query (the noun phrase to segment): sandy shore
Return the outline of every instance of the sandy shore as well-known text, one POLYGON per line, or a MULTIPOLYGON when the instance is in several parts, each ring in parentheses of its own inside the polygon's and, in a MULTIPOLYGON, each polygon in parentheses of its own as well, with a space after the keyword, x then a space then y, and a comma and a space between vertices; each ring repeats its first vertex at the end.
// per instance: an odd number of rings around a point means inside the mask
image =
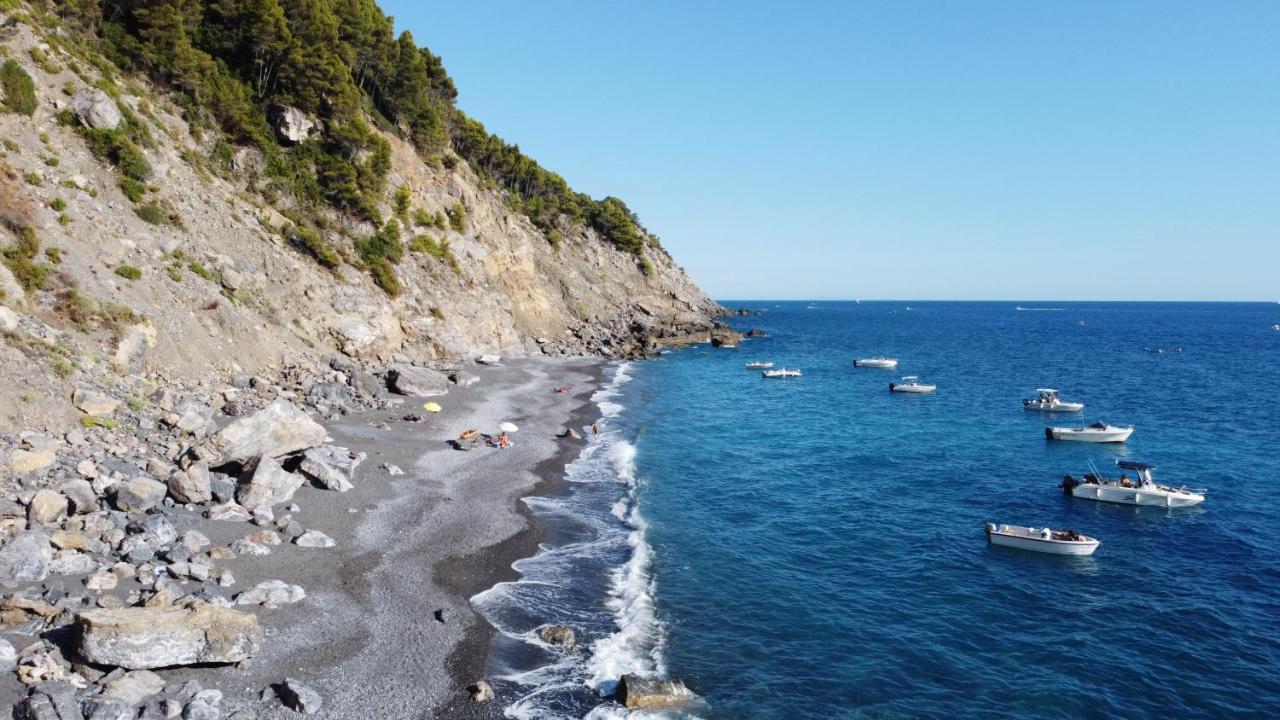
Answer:
MULTIPOLYGON (((226 669, 215 684, 242 692, 294 677, 318 691, 325 699, 320 718, 500 718, 502 699, 481 705, 470 701, 465 687, 482 676, 492 628, 469 607, 469 596, 515 575, 510 563, 535 553, 539 539, 518 500, 561 478, 564 464, 576 456, 583 443, 554 437, 570 424, 591 424, 595 410, 588 400, 599 384, 603 363, 588 359, 515 361, 500 367, 477 369, 481 382, 437 399, 445 410, 422 423, 403 422, 399 416, 420 410, 420 401, 409 399, 402 411, 353 415, 328 430, 336 443, 370 455, 357 472, 355 489, 341 495, 304 487, 294 498, 301 510, 293 515, 305 528, 321 530, 338 542, 335 548, 310 549, 287 545, 265 557, 237 559, 233 567, 240 588, 272 577, 304 587, 308 596, 303 602, 259 613, 267 634, 262 653, 245 669, 226 669), (502 420, 518 424, 514 447, 502 450, 480 446, 464 453, 446 442, 470 427, 492 432, 502 420), (406 474, 392 478, 382 464, 398 465, 406 474), (558 385, 574 385, 573 393, 554 394, 558 385), (443 623, 433 616, 443 610, 443 623)), ((216 544, 244 534, 242 523, 212 523, 226 526, 227 538, 210 536, 216 544)), ((210 684, 208 671, 185 670, 193 675, 210 684)))

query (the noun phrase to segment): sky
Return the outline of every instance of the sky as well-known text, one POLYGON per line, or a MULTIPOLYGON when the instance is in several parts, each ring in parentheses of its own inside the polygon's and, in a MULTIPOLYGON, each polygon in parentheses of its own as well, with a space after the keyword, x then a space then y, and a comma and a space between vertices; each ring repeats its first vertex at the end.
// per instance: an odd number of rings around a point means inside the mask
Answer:
POLYGON ((957 299, 1280 300, 1280 2, 939 1, 933 2, 568 2, 563 0, 432 3, 382 0, 383 9, 441 57, 459 88, 458 106, 584 193, 622 198, 702 287, 715 298, 804 299, 957 299))

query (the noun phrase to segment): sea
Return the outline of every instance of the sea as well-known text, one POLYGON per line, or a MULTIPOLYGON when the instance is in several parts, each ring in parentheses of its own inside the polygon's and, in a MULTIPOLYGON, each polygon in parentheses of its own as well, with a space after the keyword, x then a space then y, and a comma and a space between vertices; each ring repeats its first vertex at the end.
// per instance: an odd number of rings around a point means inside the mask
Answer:
POLYGON ((574 718, 1280 718, 1280 331, 1280 303, 858 302, 725 301, 759 314, 728 319, 736 329, 767 332, 730 349, 699 345, 608 368, 608 383, 594 396, 603 420, 555 494, 523 499, 553 539, 515 566, 520 578, 476 595, 472 602, 498 629, 488 664, 507 717, 551 720, 574 718), (1123 506, 1065 497, 1060 482, 1094 469, 1115 476, 1119 457, 1155 464, 1158 482, 1206 490, 1203 505, 1181 509, 1123 506), (990 546, 983 531, 986 522, 1073 529, 1102 541, 1092 557, 1060 557, 990 546), (627 711, 610 698, 622 673, 682 679, 702 702, 668 713, 627 711), (1136 426, 1126 445, 1047 442, 1044 427, 1097 421, 1136 426), (1066 415, 1024 411, 1021 401, 1042 387, 1059 388, 1064 399, 1086 403, 1084 412, 1066 415), (537 628, 565 624, 578 633, 573 649, 541 641, 537 628), (928 396, 890 393, 887 386, 908 374, 939 388, 928 396), (777 381, 745 368, 753 360, 799 369, 803 377, 777 381), (877 355, 899 358, 896 371, 853 367, 852 359, 877 355))

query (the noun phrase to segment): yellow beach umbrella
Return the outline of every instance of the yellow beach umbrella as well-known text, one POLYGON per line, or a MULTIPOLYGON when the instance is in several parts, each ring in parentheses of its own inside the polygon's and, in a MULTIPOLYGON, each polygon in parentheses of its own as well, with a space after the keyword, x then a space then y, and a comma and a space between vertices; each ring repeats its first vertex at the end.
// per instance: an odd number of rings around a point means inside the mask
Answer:
POLYGON ((423 405, 423 409, 429 412, 436 413, 441 412, 442 408, 438 403, 432 402, 428 402, 423 405))

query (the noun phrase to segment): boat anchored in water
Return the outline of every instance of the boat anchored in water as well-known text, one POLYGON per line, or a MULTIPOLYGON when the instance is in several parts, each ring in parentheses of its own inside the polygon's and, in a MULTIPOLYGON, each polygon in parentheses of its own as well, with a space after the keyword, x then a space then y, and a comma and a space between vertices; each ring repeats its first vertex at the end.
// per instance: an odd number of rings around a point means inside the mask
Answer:
POLYGON ((1189 490, 1185 487, 1175 488, 1157 484, 1152 477, 1155 466, 1137 461, 1118 459, 1115 464, 1122 469, 1135 471, 1137 476, 1133 481, 1123 474, 1117 479, 1107 479, 1091 467, 1091 471, 1079 480, 1067 474, 1061 484, 1065 494, 1074 497, 1136 506, 1187 507, 1197 505, 1205 500, 1205 489, 1189 490))
POLYGON ((765 361, 753 361, 745 364, 746 369, 770 369, 774 367, 774 363, 765 361))
POLYGON ((1058 390, 1049 388, 1040 388, 1036 390, 1038 398, 1023 399, 1024 409, 1051 412, 1077 412, 1083 410, 1084 403, 1063 401, 1060 397, 1058 390))
POLYGON ((776 370, 766 370, 762 373, 762 377, 767 378, 796 378, 801 377, 801 371, 793 369, 788 369, 784 367, 776 370))
POLYGON ((1067 427, 1045 427, 1045 438, 1051 440, 1097 443, 1124 443, 1134 431, 1134 426, 1114 426, 1102 421, 1098 421, 1089 425, 1077 428, 1067 427))
POLYGON ((1058 530, 1002 524, 987 523, 985 527, 987 537, 991 544, 1025 550, 1052 554, 1082 556, 1092 555, 1100 544, 1099 540, 1078 533, 1071 529, 1058 530))
POLYGON ((902 378, 903 382, 899 383, 889 383, 889 389, 891 392, 912 393, 922 394, 923 393, 932 393, 937 389, 937 385, 926 384, 920 383, 918 376, 906 376, 902 378))
POLYGON ((873 368, 892 369, 897 367, 898 363, 898 359, 882 356, 855 359, 852 364, 856 367, 866 367, 873 368))

